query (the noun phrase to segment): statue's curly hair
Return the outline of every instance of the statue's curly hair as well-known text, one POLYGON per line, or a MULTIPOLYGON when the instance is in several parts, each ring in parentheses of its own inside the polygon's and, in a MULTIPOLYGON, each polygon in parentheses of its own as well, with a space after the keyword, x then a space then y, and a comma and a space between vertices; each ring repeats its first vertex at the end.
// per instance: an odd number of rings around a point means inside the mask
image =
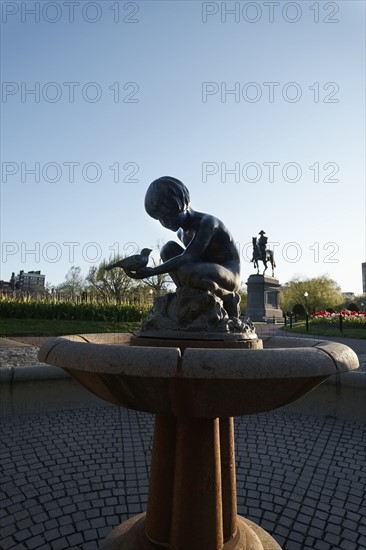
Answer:
POLYGON ((153 218, 158 219, 164 210, 175 212, 182 212, 188 208, 190 201, 190 195, 186 186, 179 180, 170 176, 163 176, 153 181, 148 188, 145 197, 145 210, 153 218))

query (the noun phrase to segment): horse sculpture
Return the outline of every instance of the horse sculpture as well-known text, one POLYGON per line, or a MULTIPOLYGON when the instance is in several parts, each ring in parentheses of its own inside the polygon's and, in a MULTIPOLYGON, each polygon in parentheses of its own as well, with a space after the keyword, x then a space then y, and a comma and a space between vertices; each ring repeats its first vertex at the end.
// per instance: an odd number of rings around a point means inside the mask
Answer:
POLYGON ((269 262, 272 267, 272 277, 274 277, 274 269, 276 266, 274 259, 274 254, 272 250, 265 248, 264 254, 258 245, 256 237, 252 237, 253 249, 253 255, 251 260, 254 264, 254 267, 257 268, 257 274, 259 274, 259 261, 262 261, 264 265, 264 269, 263 274, 264 275, 267 269, 267 263, 269 262))

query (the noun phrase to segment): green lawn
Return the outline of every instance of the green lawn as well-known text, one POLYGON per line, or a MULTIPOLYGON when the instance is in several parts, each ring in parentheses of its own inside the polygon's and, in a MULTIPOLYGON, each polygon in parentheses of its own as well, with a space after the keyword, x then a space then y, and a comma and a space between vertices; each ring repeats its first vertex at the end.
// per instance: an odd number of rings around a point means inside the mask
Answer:
POLYGON ((288 326, 284 327, 282 329, 290 334, 296 334, 296 333, 313 335, 318 336, 338 336, 350 338, 366 339, 366 326, 356 328, 352 327, 347 327, 346 323, 343 323, 343 331, 341 332, 338 326, 328 325, 324 323, 320 324, 315 324, 309 323, 309 329, 310 330, 306 331, 306 326, 305 321, 299 321, 301 322, 294 323, 292 329, 288 326))
POLYGON ((0 337, 15 336, 57 336, 75 334, 121 332, 127 332, 134 333, 139 329, 141 322, 109 322, 70 320, 22 319, 0 319, 0 337))

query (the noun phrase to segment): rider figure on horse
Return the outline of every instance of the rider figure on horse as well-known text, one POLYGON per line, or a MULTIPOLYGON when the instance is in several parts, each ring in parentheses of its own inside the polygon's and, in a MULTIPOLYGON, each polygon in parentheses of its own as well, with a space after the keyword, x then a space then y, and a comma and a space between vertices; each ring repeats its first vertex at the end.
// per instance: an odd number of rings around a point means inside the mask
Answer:
POLYGON ((262 230, 259 232, 260 236, 258 240, 257 238, 257 244, 260 255, 260 259, 263 261, 265 259, 266 255, 266 247, 268 240, 269 239, 263 235, 265 235, 265 231, 262 230))

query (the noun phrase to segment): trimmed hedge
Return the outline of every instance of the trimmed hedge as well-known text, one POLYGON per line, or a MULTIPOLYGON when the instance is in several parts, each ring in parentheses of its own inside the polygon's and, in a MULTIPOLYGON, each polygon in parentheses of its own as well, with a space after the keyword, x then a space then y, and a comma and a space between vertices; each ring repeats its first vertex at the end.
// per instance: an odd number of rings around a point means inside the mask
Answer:
POLYGON ((38 302, 28 302, 0 301, 0 317, 4 318, 29 319, 85 320, 94 321, 125 322, 138 322, 145 318, 151 308, 147 306, 136 306, 107 304, 103 305, 97 304, 80 303, 80 304, 61 302, 56 303, 38 302))

